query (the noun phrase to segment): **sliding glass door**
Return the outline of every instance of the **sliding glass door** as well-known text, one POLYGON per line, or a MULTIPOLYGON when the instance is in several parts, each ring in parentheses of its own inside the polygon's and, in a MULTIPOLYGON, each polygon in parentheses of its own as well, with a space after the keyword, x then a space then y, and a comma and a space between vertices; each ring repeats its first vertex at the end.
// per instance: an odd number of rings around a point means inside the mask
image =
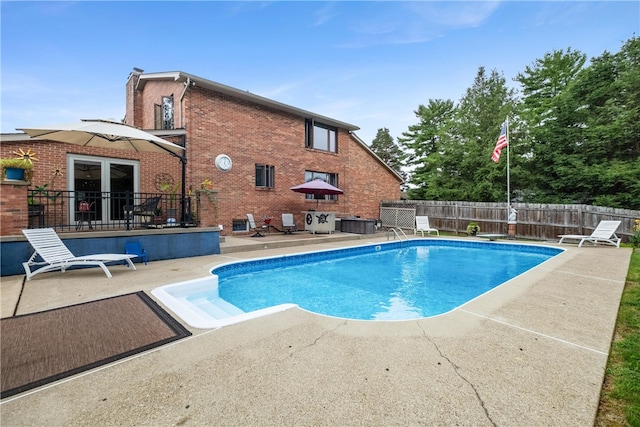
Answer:
POLYGON ((124 219, 124 206, 127 202, 127 194, 131 197, 134 193, 139 191, 139 161, 76 155, 68 155, 67 163, 68 179, 68 190, 72 192, 72 199, 69 204, 69 216, 77 221, 80 216, 85 216, 97 224, 117 222, 124 219))

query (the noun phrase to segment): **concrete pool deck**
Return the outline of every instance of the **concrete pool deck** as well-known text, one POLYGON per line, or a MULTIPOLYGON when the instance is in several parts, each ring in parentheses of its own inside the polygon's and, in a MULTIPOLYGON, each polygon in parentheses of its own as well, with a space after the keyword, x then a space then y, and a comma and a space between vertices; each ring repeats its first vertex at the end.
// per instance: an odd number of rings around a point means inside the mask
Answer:
MULTIPOLYGON (((608 354, 631 253, 628 248, 544 244, 567 250, 540 266, 452 312, 432 318, 398 322, 365 322, 330 318, 294 309, 215 330, 191 329, 193 336, 142 354, 1 401, 0 420, 3 426, 102 425, 424 425, 512 426, 519 425, 574 426, 593 425, 608 354)), ((138 271, 129 271, 123 266, 110 267, 114 278, 108 279, 99 268, 38 275, 22 287, 23 275, 1 278, 1 317, 12 316, 19 297, 18 315, 141 290, 149 292, 161 285, 205 276, 213 266, 231 261, 387 241, 385 234, 354 236, 352 241, 346 233, 314 238, 299 236, 270 236, 263 239, 226 238, 220 255, 137 264, 138 271)))

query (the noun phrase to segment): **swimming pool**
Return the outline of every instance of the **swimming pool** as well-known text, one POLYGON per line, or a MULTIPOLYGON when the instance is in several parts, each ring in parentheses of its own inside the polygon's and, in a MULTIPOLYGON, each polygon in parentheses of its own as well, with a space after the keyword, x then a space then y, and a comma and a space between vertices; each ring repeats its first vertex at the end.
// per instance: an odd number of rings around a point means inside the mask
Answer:
POLYGON ((152 293, 191 326, 199 328, 214 328, 296 307, 316 313, 337 317, 362 320, 403 320, 428 317, 448 312, 468 302, 560 253, 562 249, 545 246, 432 239, 417 239, 409 241, 367 245, 335 250, 312 252, 224 264, 213 269, 210 277, 155 288, 152 293))

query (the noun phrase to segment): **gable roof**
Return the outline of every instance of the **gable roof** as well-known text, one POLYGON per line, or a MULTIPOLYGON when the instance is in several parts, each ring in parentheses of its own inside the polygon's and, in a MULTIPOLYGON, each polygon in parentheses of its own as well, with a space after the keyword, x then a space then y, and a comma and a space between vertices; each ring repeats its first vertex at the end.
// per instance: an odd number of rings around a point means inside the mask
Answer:
POLYGON ((404 181, 403 177, 376 155, 366 143, 356 135, 354 131, 359 130, 359 127, 345 122, 340 121, 305 110, 272 100, 249 92, 238 89, 181 71, 148 73, 144 73, 142 70, 134 69, 134 73, 139 74, 139 78, 136 86, 136 90, 142 90, 148 81, 159 80, 171 80, 183 83, 186 86, 198 86, 260 105, 282 111, 300 117, 307 119, 313 119, 332 126, 343 129, 348 130, 354 140, 360 145, 377 161, 395 176, 400 182, 404 181))
POLYGON ((146 82, 154 80, 172 80, 180 82, 186 85, 197 86, 231 96, 254 103, 292 114, 300 117, 317 120, 324 124, 333 126, 351 131, 360 130, 358 126, 340 121, 305 110, 282 103, 251 93, 251 92, 238 89, 181 71, 176 71, 172 72, 144 73, 139 75, 139 79, 135 88, 141 90, 145 86, 146 82))

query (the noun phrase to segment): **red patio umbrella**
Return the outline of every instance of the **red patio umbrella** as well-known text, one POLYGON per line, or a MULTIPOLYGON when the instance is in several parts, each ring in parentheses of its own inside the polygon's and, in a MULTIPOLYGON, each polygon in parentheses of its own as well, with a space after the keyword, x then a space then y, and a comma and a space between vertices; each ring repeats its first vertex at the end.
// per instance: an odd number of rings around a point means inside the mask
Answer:
POLYGON ((311 194, 315 196, 336 195, 345 193, 342 190, 320 179, 316 179, 304 183, 290 188, 292 191, 305 194, 311 194))

